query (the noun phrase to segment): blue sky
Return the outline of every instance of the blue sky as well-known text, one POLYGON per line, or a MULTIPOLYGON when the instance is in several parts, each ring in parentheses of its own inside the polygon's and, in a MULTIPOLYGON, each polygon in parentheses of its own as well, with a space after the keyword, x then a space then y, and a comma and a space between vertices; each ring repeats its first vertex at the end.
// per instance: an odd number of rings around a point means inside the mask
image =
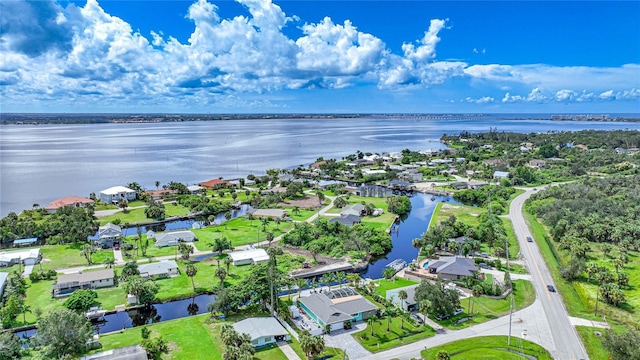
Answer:
POLYGON ((402 113, 425 112, 480 112, 619 113, 640 112, 640 2, 543 1, 294 1, 230 0, 128 1, 9 0, 0 2, 0 112, 99 112, 250 113, 331 112, 402 113))

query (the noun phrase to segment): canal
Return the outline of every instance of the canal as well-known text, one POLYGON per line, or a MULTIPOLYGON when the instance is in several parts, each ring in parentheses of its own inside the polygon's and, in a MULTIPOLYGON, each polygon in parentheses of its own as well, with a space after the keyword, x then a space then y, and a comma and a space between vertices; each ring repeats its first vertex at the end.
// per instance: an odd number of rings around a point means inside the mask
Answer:
POLYGON ((372 260, 366 269, 361 272, 361 277, 366 278, 377 279, 382 277, 382 271, 388 264, 397 259, 401 259, 409 263, 418 257, 418 249, 414 248, 411 241, 416 238, 420 238, 423 233, 427 231, 428 225, 433 215, 437 203, 442 202, 457 202, 451 197, 437 196, 433 196, 429 194, 415 193, 411 198, 412 210, 405 219, 400 219, 393 225, 391 233, 393 247, 391 251, 383 257, 372 260))

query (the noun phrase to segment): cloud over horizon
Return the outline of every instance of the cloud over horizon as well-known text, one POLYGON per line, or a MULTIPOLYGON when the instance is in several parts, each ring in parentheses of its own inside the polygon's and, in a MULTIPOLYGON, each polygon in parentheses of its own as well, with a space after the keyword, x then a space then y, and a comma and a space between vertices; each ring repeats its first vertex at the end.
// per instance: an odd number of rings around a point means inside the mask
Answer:
POLYGON ((214 104, 223 107, 271 108, 288 104, 250 99, 244 95, 282 92, 367 87, 379 92, 422 91, 457 82, 476 92, 478 96, 459 95, 459 100, 470 104, 570 103, 638 100, 640 64, 628 64, 618 67, 554 66, 542 64, 470 64, 468 60, 437 59, 437 46, 445 40, 441 33, 447 30, 448 19, 425 18, 425 30, 422 37, 401 43, 401 53, 395 53, 379 36, 359 30, 358 25, 347 19, 339 23, 327 15, 315 23, 300 23, 296 14, 285 14, 281 7, 269 0, 237 0, 249 13, 223 19, 216 4, 206 0, 198 0, 188 6, 184 20, 193 23, 193 30, 185 43, 159 29, 144 34, 122 19, 106 13, 96 0, 89 0, 81 7, 70 3, 65 7, 52 0, 35 2, 7 1, 0 2, 0 12, 12 15, 2 17, 0 41, 0 96, 17 109, 33 102, 44 104, 48 102, 71 106, 75 103, 90 104, 105 100, 113 109, 130 104, 147 109, 160 104, 182 110, 189 105, 204 107, 214 104), (288 37, 283 29, 288 26, 297 26, 302 34, 296 38, 288 37))

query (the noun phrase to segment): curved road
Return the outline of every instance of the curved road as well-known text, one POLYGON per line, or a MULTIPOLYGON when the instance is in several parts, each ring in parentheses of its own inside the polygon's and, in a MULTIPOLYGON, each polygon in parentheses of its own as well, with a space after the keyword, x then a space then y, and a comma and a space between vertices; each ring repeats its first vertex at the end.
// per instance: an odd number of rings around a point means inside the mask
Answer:
MULTIPOLYGON (((536 191, 527 188, 524 193, 515 198, 510 205, 510 216, 524 259, 524 263, 530 272, 533 285, 536 292, 536 299, 532 305, 526 308, 515 310, 511 327, 512 345, 519 346, 518 338, 525 338, 541 345, 550 352, 554 359, 569 360, 588 359, 586 352, 570 320, 559 294, 548 292, 546 285, 555 285, 547 267, 535 243, 526 242, 526 237, 531 235, 522 214, 523 203, 536 191)), ((419 358, 421 350, 455 341, 477 336, 500 335, 507 335, 509 331, 509 314, 497 319, 460 330, 447 330, 446 333, 381 352, 370 355, 364 358, 370 360, 404 359, 419 358)))
MULTIPOLYGON (((555 285, 545 262, 535 242, 530 243, 526 241, 526 237, 531 235, 524 219, 522 211, 524 203, 535 191, 527 188, 524 193, 515 198, 511 203, 509 212, 516 236, 520 243, 520 250, 527 268, 531 274, 537 297, 542 304, 543 312, 540 316, 544 316, 549 325, 553 348, 547 348, 555 359, 587 359, 588 357, 574 327, 570 322, 569 316, 563 303, 562 297, 556 292, 552 293, 547 290, 547 285, 555 285)), ((537 241, 544 241, 542 238, 537 241)))

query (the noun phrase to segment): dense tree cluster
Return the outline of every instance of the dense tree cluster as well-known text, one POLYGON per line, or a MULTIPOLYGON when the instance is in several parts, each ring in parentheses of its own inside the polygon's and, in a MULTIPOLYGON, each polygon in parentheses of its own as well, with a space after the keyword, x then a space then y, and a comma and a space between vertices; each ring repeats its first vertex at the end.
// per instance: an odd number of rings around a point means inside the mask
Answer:
POLYGON ((222 356, 224 360, 248 360, 253 359, 253 355, 255 351, 251 343, 251 339, 248 334, 238 334, 232 326, 228 324, 224 324, 221 329, 220 335, 222 342, 226 347, 222 356))
POLYGON ((440 282, 433 283, 424 279, 415 290, 415 299, 418 304, 424 303, 428 303, 429 305, 426 310, 426 313, 437 316, 441 314, 448 315, 452 314, 457 309, 460 307, 459 293, 455 289, 445 288, 444 283, 440 282))
POLYGON ((613 360, 640 360, 640 334, 637 330, 619 334, 612 331, 607 331, 604 337, 603 342, 604 347, 610 352, 611 358, 613 360))
POLYGON ((624 289, 629 286, 629 275, 622 270, 629 261, 628 251, 640 251, 640 175, 632 176, 612 176, 600 178, 589 178, 576 182, 550 188, 532 196, 527 205, 529 210, 540 218, 550 229, 550 233, 558 248, 566 251, 570 256, 569 261, 561 265, 561 274, 568 280, 579 279, 585 272, 589 282, 596 281, 599 288, 599 294, 605 302, 618 306, 625 301, 624 289), (593 262, 587 262, 589 253, 598 247, 609 261, 609 266, 600 265, 593 262), (612 249, 617 249, 617 256, 612 256, 612 249))
POLYGON ((66 206, 59 209, 54 213, 50 215, 44 215, 39 211, 32 210, 23 212, 20 216, 12 212, 0 220, 0 238, 3 243, 7 243, 20 238, 25 238, 36 237, 50 244, 63 244, 83 242, 86 241, 88 236, 93 236, 98 229, 98 224, 93 215, 93 208, 89 207, 85 208, 81 207, 66 206))
POLYGON ((65 300, 63 305, 67 308, 71 310, 77 311, 84 312, 88 310, 97 303, 98 294, 94 290, 90 289, 80 289, 75 291, 65 300))
POLYGON ((409 197, 397 195, 398 196, 392 196, 387 198, 386 200, 388 207, 388 211, 395 214, 400 215, 408 214, 411 211, 412 205, 409 197))
POLYGON ((30 340, 31 344, 42 349, 42 351, 47 358, 72 358, 85 352, 88 347, 88 341, 93 337, 93 330, 88 320, 82 315, 65 308, 59 308, 53 310, 39 320, 37 333, 30 340))
POLYGON ((324 254, 339 258, 348 252, 354 252, 354 255, 361 256, 368 254, 375 256, 379 256, 384 254, 392 248, 391 236, 382 230, 373 229, 360 224, 349 227, 338 222, 330 223, 325 219, 320 219, 313 224, 301 223, 296 223, 294 229, 290 232, 283 236, 283 243, 289 245, 303 248, 309 250, 313 255, 320 254, 324 254))
POLYGON ((507 206, 509 199, 515 192, 515 188, 500 185, 498 186, 487 186, 476 189, 461 190, 454 193, 454 199, 466 205, 483 207, 488 208, 490 207, 492 212, 499 214, 503 213, 507 206))

